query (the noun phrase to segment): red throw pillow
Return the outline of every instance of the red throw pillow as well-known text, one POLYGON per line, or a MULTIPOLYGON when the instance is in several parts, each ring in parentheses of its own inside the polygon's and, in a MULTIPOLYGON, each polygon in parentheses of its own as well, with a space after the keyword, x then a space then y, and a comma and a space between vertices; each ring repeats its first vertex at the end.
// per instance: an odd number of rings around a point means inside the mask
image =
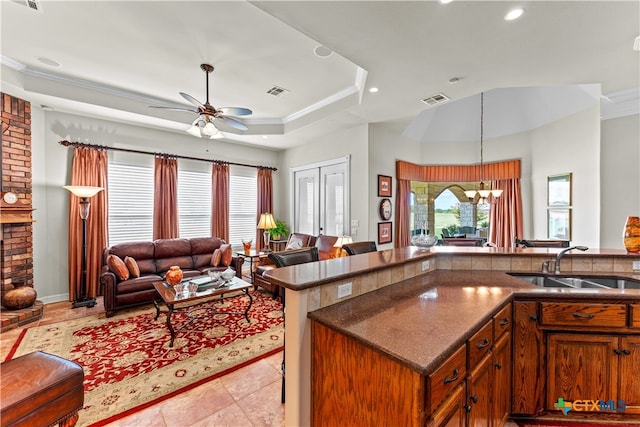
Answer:
POLYGON ((139 267, 135 259, 131 257, 127 256, 126 256, 124 260, 124 262, 131 276, 131 277, 136 278, 140 277, 140 272, 139 267))
POLYGON ((129 277, 129 271, 126 265, 121 258, 117 256, 112 254, 107 257, 107 264, 110 270, 113 271, 119 280, 127 280, 129 277))
POLYGON ((232 248, 230 244, 223 244, 220 246, 221 256, 221 264, 224 266, 228 266, 231 264, 232 258, 232 248))
POLYGON ((214 267, 218 267, 220 263, 222 255, 222 253, 220 249, 218 248, 216 249, 215 249, 212 255, 211 261, 211 265, 214 267))

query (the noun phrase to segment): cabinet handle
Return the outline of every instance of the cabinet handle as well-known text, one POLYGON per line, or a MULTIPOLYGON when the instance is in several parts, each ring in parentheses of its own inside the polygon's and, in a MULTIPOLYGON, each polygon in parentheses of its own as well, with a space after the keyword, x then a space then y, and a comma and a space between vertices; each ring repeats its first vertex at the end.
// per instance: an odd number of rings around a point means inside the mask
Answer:
POLYGON ((619 349, 614 349, 613 352, 618 355, 622 354, 622 351, 619 349))
POLYGON ((444 384, 448 384, 456 381, 459 377, 459 371, 457 368, 453 370, 453 377, 446 377, 444 380, 444 384))
POLYGON ((629 350, 625 349, 623 349, 622 352, 624 355, 629 355, 632 353, 629 350))
POLYGON ((501 363, 494 363, 494 367, 498 368, 496 369, 501 369, 502 365, 501 363))
POLYGON ((471 407, 469 404, 464 404, 463 407, 467 412, 470 412, 472 408, 471 407))
POLYGON ((485 338, 482 342, 482 343, 477 344, 477 348, 479 349, 486 348, 488 345, 489 347, 490 342, 488 338, 485 338))
POLYGON ((471 397, 470 395, 470 399, 473 403, 477 403, 478 401, 478 396, 476 395, 472 395, 471 397))
POLYGON ((531 315, 530 318, 530 320, 535 321, 539 320, 538 319, 537 315, 531 315))
POLYGON ((579 313, 575 312, 577 313, 573 313, 573 317, 575 318, 579 318, 590 319, 595 317, 595 315, 593 314, 585 314, 579 313))
POLYGON ((509 324, 509 319, 507 318, 505 318, 499 322, 500 326, 505 326, 509 324))

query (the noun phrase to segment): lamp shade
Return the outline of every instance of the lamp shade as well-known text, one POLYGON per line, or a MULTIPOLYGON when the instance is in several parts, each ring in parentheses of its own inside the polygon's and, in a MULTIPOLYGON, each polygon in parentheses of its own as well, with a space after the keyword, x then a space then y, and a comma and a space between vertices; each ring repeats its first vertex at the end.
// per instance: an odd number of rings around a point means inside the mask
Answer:
POLYGON ((93 186, 63 186, 63 188, 69 191, 76 196, 82 198, 89 198, 94 196, 105 188, 93 186))
POLYGON ((257 225, 257 229, 271 229, 276 228, 276 225, 275 220, 272 213, 261 213, 259 221, 257 225))
POLYGON ((353 240, 351 236, 342 236, 337 238, 335 245, 334 243, 334 247, 339 247, 340 249, 343 245, 353 243, 353 240))
POLYGON ((211 139, 216 138, 221 138, 222 135, 213 122, 213 117, 206 115, 201 115, 195 119, 191 127, 186 131, 191 135, 202 138, 207 138, 211 139))

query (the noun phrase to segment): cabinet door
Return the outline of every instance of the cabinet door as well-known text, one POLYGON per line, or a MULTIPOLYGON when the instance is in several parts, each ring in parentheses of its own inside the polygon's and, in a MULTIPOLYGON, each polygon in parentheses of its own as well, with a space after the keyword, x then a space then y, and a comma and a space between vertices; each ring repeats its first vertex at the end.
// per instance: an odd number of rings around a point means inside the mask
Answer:
POLYGON ((492 389, 491 384, 493 372, 492 364, 493 356, 490 352, 471 370, 467 380, 467 406, 469 407, 468 422, 468 426, 481 427, 485 426, 488 427, 492 426, 491 419, 492 389))
POLYGON ((555 411, 554 405, 560 397, 566 401, 608 399, 617 397, 618 367, 618 356, 614 350, 618 350, 618 337, 601 335, 550 333, 547 340, 548 350, 548 372, 547 379, 548 389, 546 403, 548 410, 555 411))
POLYGON ((544 344, 542 331, 538 330, 538 322, 537 311, 538 303, 525 301, 514 302, 513 325, 513 380, 512 413, 522 415, 535 415, 544 409, 543 391, 545 386, 545 358, 546 350, 544 344))
POLYGON ((466 427, 466 415, 467 413, 465 403, 465 383, 463 382, 462 384, 458 385, 445 401, 442 403, 432 415, 427 424, 430 427, 466 427))
POLYGON ((511 334, 505 331, 502 336, 496 343, 493 356, 493 390, 492 395, 493 399, 492 406, 492 419, 494 427, 501 426, 507 421, 511 410, 511 334))
POLYGON ((625 413, 640 413, 640 387, 637 382, 640 377, 640 336, 627 336, 620 339, 620 348, 621 353, 619 357, 620 363, 620 374, 619 378, 620 382, 618 397, 619 400, 625 400, 626 409, 625 413))

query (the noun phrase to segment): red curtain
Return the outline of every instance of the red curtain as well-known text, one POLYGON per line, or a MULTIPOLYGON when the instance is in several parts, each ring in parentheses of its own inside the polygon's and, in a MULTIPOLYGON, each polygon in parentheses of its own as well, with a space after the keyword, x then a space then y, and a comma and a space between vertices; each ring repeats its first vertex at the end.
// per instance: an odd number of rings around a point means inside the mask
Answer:
POLYGON ((153 226, 153 239, 164 239, 175 238, 179 236, 177 194, 177 175, 178 171, 176 159, 171 156, 155 156, 154 181, 154 203, 153 226))
POLYGON ((410 242, 410 232, 409 228, 410 218, 410 207, 411 185, 411 181, 404 179, 397 179, 396 211, 396 232, 395 247, 397 248, 409 246, 410 242))
MULTIPOLYGON (((259 167, 257 177, 257 205, 258 203, 255 223, 258 224, 261 213, 273 213, 273 196, 272 173, 272 169, 260 168, 259 167)), ((257 230, 256 235, 256 250, 259 251, 264 248, 263 237, 263 230, 257 230)))
POLYGON ((480 165, 419 165, 404 161, 396 161, 396 167, 397 179, 403 179, 412 181, 429 182, 469 182, 480 181, 481 179, 502 180, 516 178, 520 179, 520 160, 512 160, 510 161, 484 164, 481 169, 480 165))
MULTIPOLYGON (((98 282, 101 269, 101 260, 102 254, 107 245, 108 225, 107 166, 108 160, 106 151, 86 148, 75 148, 72 169, 71 186, 92 186, 101 187, 105 189, 89 200, 91 204, 89 214, 86 225, 87 229, 86 239, 87 251, 86 267, 87 271, 86 292, 88 297, 96 297, 99 292, 98 282)), ((82 223, 79 212, 79 198, 70 193, 69 210, 69 233, 68 256, 69 288, 69 301, 75 301, 81 294, 82 232, 82 223)))
POLYGON ((212 166, 212 193, 211 236, 222 238, 225 242, 229 242, 229 180, 230 172, 228 163, 214 163, 212 166))
POLYGON ((492 189, 503 189, 502 195, 496 199, 495 203, 491 203, 490 210, 489 241, 495 244, 499 247, 511 247, 516 236, 523 236, 523 230, 522 199, 519 179, 515 179, 492 181, 492 189))

